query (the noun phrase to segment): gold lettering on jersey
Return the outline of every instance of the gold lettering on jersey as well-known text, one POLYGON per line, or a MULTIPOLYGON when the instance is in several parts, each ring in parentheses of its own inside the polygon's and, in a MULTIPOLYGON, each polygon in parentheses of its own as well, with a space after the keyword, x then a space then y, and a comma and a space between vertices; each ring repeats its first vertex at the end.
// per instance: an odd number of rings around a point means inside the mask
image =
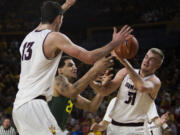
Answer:
POLYGON ((56 135, 55 128, 52 124, 50 128, 49 128, 53 135, 56 135))
POLYGON ((127 89, 137 90, 136 87, 128 82, 126 82, 125 87, 129 88, 127 89))
POLYGON ((68 100, 68 104, 66 108, 66 112, 70 114, 71 114, 72 108, 73 110, 73 104, 71 100, 68 100))

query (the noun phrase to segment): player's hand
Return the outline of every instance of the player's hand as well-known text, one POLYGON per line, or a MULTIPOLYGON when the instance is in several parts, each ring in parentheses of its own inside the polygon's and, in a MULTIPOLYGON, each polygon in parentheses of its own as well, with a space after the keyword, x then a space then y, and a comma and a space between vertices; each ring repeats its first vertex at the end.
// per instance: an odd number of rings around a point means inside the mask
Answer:
POLYGON ((117 46, 119 46, 123 41, 129 39, 127 38, 131 38, 131 35, 130 35, 133 30, 130 26, 126 25, 124 26, 123 26, 121 30, 118 32, 117 33, 117 28, 116 27, 112 28, 114 29, 113 36, 113 37, 112 41, 117 43, 117 46))
POLYGON ((161 116, 160 119, 160 125, 162 125, 168 121, 169 119, 169 112, 167 112, 161 116))
POLYGON ((76 0, 66 0, 65 4, 66 4, 70 7, 74 5, 76 2, 76 0))
POLYGON ((107 69, 112 70, 112 65, 113 67, 114 62, 112 58, 114 57, 110 56, 109 57, 105 57, 99 60, 94 64, 93 69, 94 71, 100 75, 103 75, 107 69))
POLYGON ((103 87, 107 87, 110 82, 111 82, 113 75, 114 74, 108 74, 107 70, 106 73, 102 76, 98 76, 98 78, 94 81, 91 83, 89 83, 96 86, 96 89, 92 89, 97 93, 98 93, 103 96, 106 96, 103 94, 105 94, 103 89, 101 88, 103 87))
POLYGON ((100 126, 99 125, 99 124, 95 122, 95 123, 92 124, 90 128, 90 131, 96 131, 94 132, 99 131, 100 126))
POLYGON ((106 70, 105 74, 102 76, 102 80, 101 81, 102 87, 107 87, 110 81, 112 80, 113 74, 109 74, 110 70, 106 70))

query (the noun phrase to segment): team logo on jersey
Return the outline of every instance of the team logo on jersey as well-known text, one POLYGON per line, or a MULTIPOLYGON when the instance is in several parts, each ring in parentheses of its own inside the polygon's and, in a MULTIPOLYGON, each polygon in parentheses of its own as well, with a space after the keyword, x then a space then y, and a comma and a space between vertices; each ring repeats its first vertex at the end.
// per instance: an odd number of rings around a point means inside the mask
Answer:
POLYGON ((127 89, 137 90, 136 87, 128 82, 126 82, 125 87, 129 88, 127 89))
POLYGON ((53 135, 56 135, 55 128, 52 124, 50 128, 49 128, 53 135))

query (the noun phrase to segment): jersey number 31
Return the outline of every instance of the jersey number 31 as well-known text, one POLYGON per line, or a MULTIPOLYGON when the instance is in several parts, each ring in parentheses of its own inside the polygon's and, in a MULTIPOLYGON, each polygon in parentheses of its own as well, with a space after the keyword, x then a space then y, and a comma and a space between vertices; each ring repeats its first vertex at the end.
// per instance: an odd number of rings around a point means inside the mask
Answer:
POLYGON ((134 105, 136 97, 136 92, 128 92, 128 96, 129 96, 128 100, 125 101, 126 104, 130 104, 131 102, 131 105, 134 105))

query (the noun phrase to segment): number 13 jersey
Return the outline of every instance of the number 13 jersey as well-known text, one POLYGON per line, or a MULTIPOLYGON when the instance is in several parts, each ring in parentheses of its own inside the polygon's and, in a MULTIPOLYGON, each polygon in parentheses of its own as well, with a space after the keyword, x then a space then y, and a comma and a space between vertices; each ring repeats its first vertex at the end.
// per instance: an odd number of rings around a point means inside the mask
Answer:
MULTIPOLYGON (((146 115, 150 106, 153 101, 147 93, 142 93, 137 90, 132 81, 130 78, 131 77, 127 74, 122 82, 122 83, 119 89, 116 102, 115 103, 114 107, 110 114, 110 117, 114 120, 121 123, 131 123, 144 122, 145 118, 146 120, 146 115)), ((151 75, 144 78, 143 79, 145 80, 153 76, 154 75, 151 75)), ((139 70, 136 70, 136 72, 139 72, 139 70)))
POLYGON ((39 95, 43 95, 47 97, 47 98, 52 96, 53 90, 52 85, 53 87, 53 82, 55 74, 57 70, 58 66, 62 54, 62 50, 55 58, 51 59, 47 59, 45 55, 44 54, 44 42, 46 38, 51 31, 46 29, 47 30, 39 30, 41 31, 35 30, 33 31, 28 34, 23 41, 20 47, 21 61, 21 69, 20 78, 18 86, 19 91, 18 92, 15 100, 14 107, 16 108, 29 101, 39 96, 39 95))

